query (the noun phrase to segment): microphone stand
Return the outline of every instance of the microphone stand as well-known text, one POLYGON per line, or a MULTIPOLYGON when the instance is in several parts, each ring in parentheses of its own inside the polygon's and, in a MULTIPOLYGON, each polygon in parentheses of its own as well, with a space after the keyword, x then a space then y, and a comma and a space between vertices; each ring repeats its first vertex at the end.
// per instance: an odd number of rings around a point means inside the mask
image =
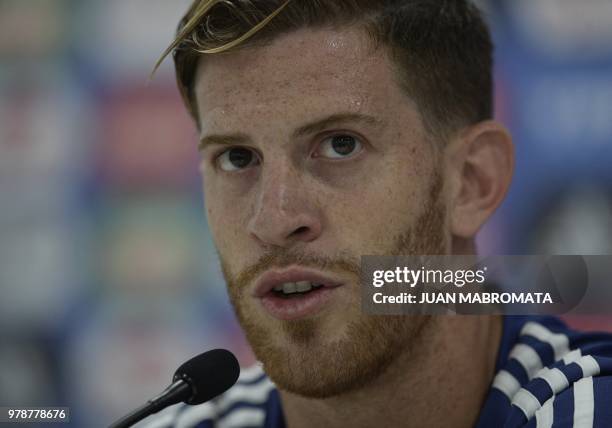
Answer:
POLYGON ((156 397, 149 400, 143 405, 109 426, 109 428, 127 428, 147 417, 167 407, 189 399, 192 394, 192 389, 190 385, 182 379, 178 379, 156 397))

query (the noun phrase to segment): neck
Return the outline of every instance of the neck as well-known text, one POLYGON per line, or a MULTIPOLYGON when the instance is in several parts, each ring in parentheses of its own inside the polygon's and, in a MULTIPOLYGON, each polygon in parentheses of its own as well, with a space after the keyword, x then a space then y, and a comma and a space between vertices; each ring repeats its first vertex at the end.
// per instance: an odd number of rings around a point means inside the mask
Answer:
POLYGON ((492 316, 433 316, 418 343, 414 343, 403 355, 399 356, 381 376, 360 389, 325 399, 312 399, 280 391, 288 428, 302 428, 315 426, 334 427, 363 427, 380 426, 382 420, 387 427, 449 426, 451 420, 454 427, 470 427, 475 425, 493 377, 497 352, 501 338, 501 318, 492 316))

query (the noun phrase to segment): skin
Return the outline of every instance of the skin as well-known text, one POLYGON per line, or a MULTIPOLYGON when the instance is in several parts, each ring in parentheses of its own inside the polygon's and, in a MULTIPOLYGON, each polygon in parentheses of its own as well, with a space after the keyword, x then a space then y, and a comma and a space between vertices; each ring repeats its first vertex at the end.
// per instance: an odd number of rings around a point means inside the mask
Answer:
MULTIPOLYGON (((350 324, 365 319, 359 310, 359 287, 353 271, 334 265, 329 270, 349 284, 336 290, 330 305, 308 322, 308 334, 300 336, 283 321, 271 317, 248 292, 260 271, 251 276, 244 274, 269 254, 306 255, 313 259, 320 257, 357 263, 361 254, 389 254, 401 234, 414 233, 425 216, 424 207, 433 204, 440 219, 433 237, 417 238, 412 248, 436 248, 440 253, 474 254, 474 235, 503 199, 510 181, 513 164, 512 143, 507 131, 497 122, 487 121, 462 128, 440 151, 427 135, 417 107, 399 87, 383 49, 374 49, 359 28, 304 30, 282 35, 265 46, 205 57, 198 68, 195 91, 201 127, 201 163, 208 221, 222 261, 232 301, 251 342, 264 333, 270 348, 280 349, 305 372, 323 365, 319 360, 350 339, 362 345, 363 338, 351 336, 350 324), (330 135, 349 135, 359 139, 360 149, 343 158, 336 158, 329 141, 330 135), (252 151, 258 160, 239 170, 228 170, 227 150, 239 146, 252 151), (295 131, 321 119, 340 116, 344 118, 298 135, 295 131), (437 176, 443 184, 432 200, 437 176), (354 120, 355 115, 366 116, 367 120, 354 120)), ((327 395, 300 388, 300 378, 283 389, 285 372, 276 372, 286 419, 289 427, 324 426, 377 426, 383 413, 386 426, 444 426, 451 419, 454 426, 472 426, 476 421, 491 380, 501 333, 501 320, 495 317, 432 317, 399 320, 396 324, 401 343, 381 342, 380 346, 388 346, 390 356, 380 370, 371 371, 367 381, 327 395)), ((254 345, 255 352, 265 365, 271 351, 254 345)), ((299 265, 301 259, 286 257, 281 265, 299 265)))

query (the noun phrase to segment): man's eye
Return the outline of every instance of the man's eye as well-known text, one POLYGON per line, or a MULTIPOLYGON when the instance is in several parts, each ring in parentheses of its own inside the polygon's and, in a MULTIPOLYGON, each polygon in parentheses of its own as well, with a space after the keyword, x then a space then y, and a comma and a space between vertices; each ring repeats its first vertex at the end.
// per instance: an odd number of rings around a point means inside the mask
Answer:
POLYGON ((246 168, 252 165, 256 165, 258 161, 257 157, 252 150, 240 147, 232 148, 225 151, 217 158, 218 166, 224 171, 234 171, 246 168))
POLYGON ((329 137, 324 140, 323 141, 318 149, 317 154, 323 157, 335 159, 347 158, 360 152, 362 148, 362 145, 360 141, 354 137, 349 135, 337 135, 335 136, 329 137))

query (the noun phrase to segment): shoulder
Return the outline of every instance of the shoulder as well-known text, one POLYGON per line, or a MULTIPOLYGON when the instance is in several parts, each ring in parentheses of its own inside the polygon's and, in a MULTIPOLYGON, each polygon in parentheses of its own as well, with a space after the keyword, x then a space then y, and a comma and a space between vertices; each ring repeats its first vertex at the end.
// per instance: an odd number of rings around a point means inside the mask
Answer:
POLYGON ((609 404, 612 394, 612 333, 593 333, 573 331, 554 318, 545 317, 526 320, 520 328, 503 367, 495 376, 492 387, 502 393, 509 406, 506 422, 507 427, 549 427, 553 426, 558 427, 612 427, 612 412, 609 404))
POLYGON ((224 428, 239 427, 260 427, 264 426, 268 410, 271 404, 277 398, 275 386, 265 374, 258 364, 249 368, 241 370, 240 376, 236 384, 225 393, 206 403, 193 406, 181 404, 174 406, 163 413, 147 421, 141 428, 188 428, 195 427, 199 428, 220 427, 224 428))

